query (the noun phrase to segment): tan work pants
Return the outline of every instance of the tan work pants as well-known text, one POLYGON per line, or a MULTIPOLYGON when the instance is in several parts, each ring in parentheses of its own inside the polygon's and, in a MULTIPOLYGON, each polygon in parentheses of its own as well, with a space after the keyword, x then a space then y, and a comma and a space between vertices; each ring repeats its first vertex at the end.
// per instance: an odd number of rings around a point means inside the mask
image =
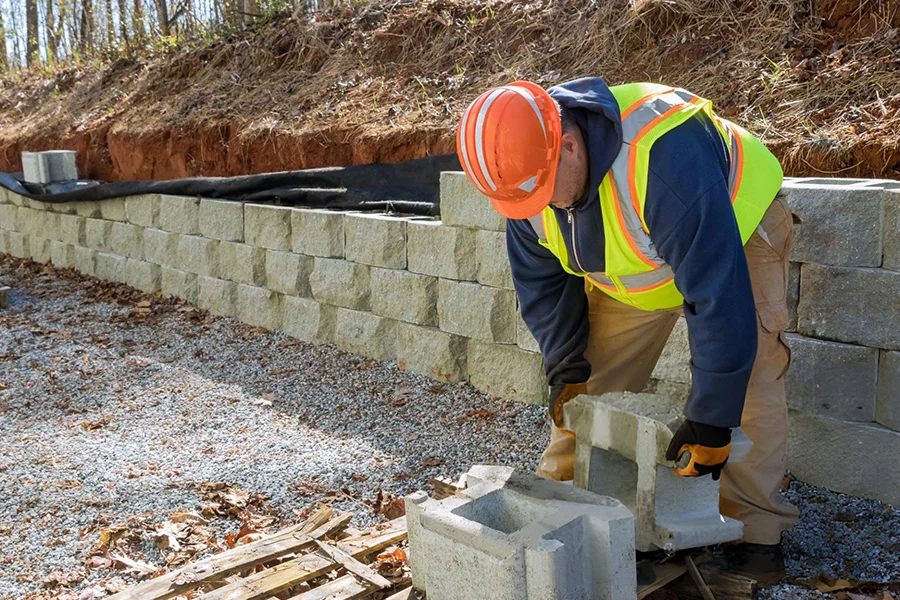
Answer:
MULTIPOLYGON (((778 544, 782 532, 790 528, 798 518, 798 510, 780 497, 779 491, 786 469, 787 411, 783 376, 790 363, 790 349, 783 332, 788 320, 786 300, 790 248, 792 240, 792 216, 784 199, 778 196, 767 211, 758 230, 748 241, 745 248, 756 308, 758 329, 758 348, 747 392, 741 426, 754 445, 748 457, 742 463, 729 463, 723 471, 720 495, 720 512, 745 523, 743 541, 761 544, 778 544)), ((586 356, 592 367, 592 374, 587 384, 588 393, 594 395, 615 391, 642 391, 682 310, 678 309, 649 312, 630 307, 593 288, 589 293, 590 339, 586 356)), ((575 443, 571 434, 553 426, 550 443, 540 460, 538 474, 551 479, 568 480, 573 479, 575 443)))

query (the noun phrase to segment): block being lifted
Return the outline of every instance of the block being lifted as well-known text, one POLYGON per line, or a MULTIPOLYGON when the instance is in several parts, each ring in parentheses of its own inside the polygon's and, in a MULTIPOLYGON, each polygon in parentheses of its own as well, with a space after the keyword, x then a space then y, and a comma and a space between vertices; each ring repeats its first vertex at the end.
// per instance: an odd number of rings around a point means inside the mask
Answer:
POLYGON ((441 501, 430 499, 424 491, 406 497, 409 548, 414 588, 426 591, 429 600, 547 600, 576 598, 599 600, 619 600, 636 597, 636 570, 634 556, 634 520, 628 509, 615 499, 596 495, 564 483, 547 480, 506 467, 475 466, 467 474, 467 489, 441 501))
POLYGON ((36 183, 45 184, 55 182, 74 180, 78 180, 78 173, 76 163, 76 152, 71 150, 55 150, 42 152, 22 152, 22 159, 24 178, 27 183, 36 183))
MULTIPOLYGON (((678 550, 711 545, 741 539, 744 524, 719 514, 719 483, 708 476, 690 478, 675 476, 673 463, 665 459, 666 450, 682 418, 682 403, 667 396, 621 392, 596 397, 582 395, 567 403, 564 409, 565 428, 573 432, 576 439, 575 486, 605 496, 617 498, 634 513, 636 546, 639 551, 662 549, 678 550)), ((732 433, 732 447, 729 463, 743 461, 753 444, 739 428, 732 433)))

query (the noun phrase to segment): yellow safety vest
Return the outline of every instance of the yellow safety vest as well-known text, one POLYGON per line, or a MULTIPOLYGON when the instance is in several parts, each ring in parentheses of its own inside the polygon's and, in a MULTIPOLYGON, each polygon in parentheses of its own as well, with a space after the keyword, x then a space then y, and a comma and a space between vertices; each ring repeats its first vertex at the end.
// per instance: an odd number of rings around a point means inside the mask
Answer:
POLYGON ((584 277, 607 294, 624 303, 649 311, 679 307, 684 299, 675 286, 673 270, 659 255, 650 237, 644 214, 651 146, 663 135, 702 111, 711 119, 724 139, 730 156, 729 190, 742 242, 746 243, 758 226, 764 214, 781 187, 783 175, 779 162, 761 142, 744 129, 713 114, 711 102, 681 89, 646 83, 635 83, 610 88, 620 108, 623 136, 622 147, 599 187, 599 198, 605 236, 605 271, 593 273, 578 272, 571 264, 556 214, 550 206, 529 220, 541 243, 559 259, 564 269, 571 274, 584 277))

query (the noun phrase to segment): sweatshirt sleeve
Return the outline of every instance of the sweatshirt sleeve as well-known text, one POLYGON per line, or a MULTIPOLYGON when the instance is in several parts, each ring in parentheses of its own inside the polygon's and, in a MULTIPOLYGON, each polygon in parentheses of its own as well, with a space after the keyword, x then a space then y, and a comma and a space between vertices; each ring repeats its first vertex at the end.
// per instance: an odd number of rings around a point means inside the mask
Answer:
POLYGON ((720 138, 708 119, 693 119, 664 136, 652 148, 646 207, 651 236, 661 256, 674 270, 676 286, 684 297, 684 314, 687 321, 691 353, 692 388, 685 409, 685 416, 692 421, 722 427, 739 427, 747 388, 757 348, 757 329, 755 308, 747 264, 726 182, 727 158, 720 138))
POLYGON ((518 296, 523 319, 538 343, 544 358, 545 370, 549 384, 577 383, 586 382, 590 375, 590 365, 584 357, 589 335, 588 311, 583 279, 566 273, 555 256, 538 243, 538 237, 527 220, 507 220, 507 247, 515 289, 518 296))

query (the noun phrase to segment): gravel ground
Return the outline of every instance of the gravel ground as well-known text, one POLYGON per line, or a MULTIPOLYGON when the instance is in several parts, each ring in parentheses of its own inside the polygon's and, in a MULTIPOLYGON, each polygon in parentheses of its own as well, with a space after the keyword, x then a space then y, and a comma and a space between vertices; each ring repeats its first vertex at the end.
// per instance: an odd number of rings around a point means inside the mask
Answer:
MULTIPOLYGON (((500 401, 465 385, 446 385, 326 346, 315 346, 134 292, 126 288, 0 256, 0 285, 12 286, 9 309, 0 311, 0 581, 0 598, 52 597, 60 591, 41 584, 47 573, 81 568, 104 525, 163 523, 174 510, 198 508, 202 482, 226 482, 265 497, 281 527, 323 501, 355 513, 358 527, 383 519, 370 504, 380 491, 400 496, 425 487, 432 477, 458 474, 479 463, 509 464, 532 471, 549 435, 542 408, 500 401)), ((883 504, 835 494, 793 482, 787 495, 801 506, 802 521, 786 538, 789 576, 802 581, 819 576, 881 582, 900 581, 900 512, 883 504)), ((765 600, 834 598, 792 584, 763 591, 765 600)), ((72 587, 77 593, 112 574, 97 568, 72 587)), ((145 534, 142 559, 160 566, 164 563, 145 534)), ((241 527, 236 519, 221 519, 211 525, 219 536, 241 527)))

